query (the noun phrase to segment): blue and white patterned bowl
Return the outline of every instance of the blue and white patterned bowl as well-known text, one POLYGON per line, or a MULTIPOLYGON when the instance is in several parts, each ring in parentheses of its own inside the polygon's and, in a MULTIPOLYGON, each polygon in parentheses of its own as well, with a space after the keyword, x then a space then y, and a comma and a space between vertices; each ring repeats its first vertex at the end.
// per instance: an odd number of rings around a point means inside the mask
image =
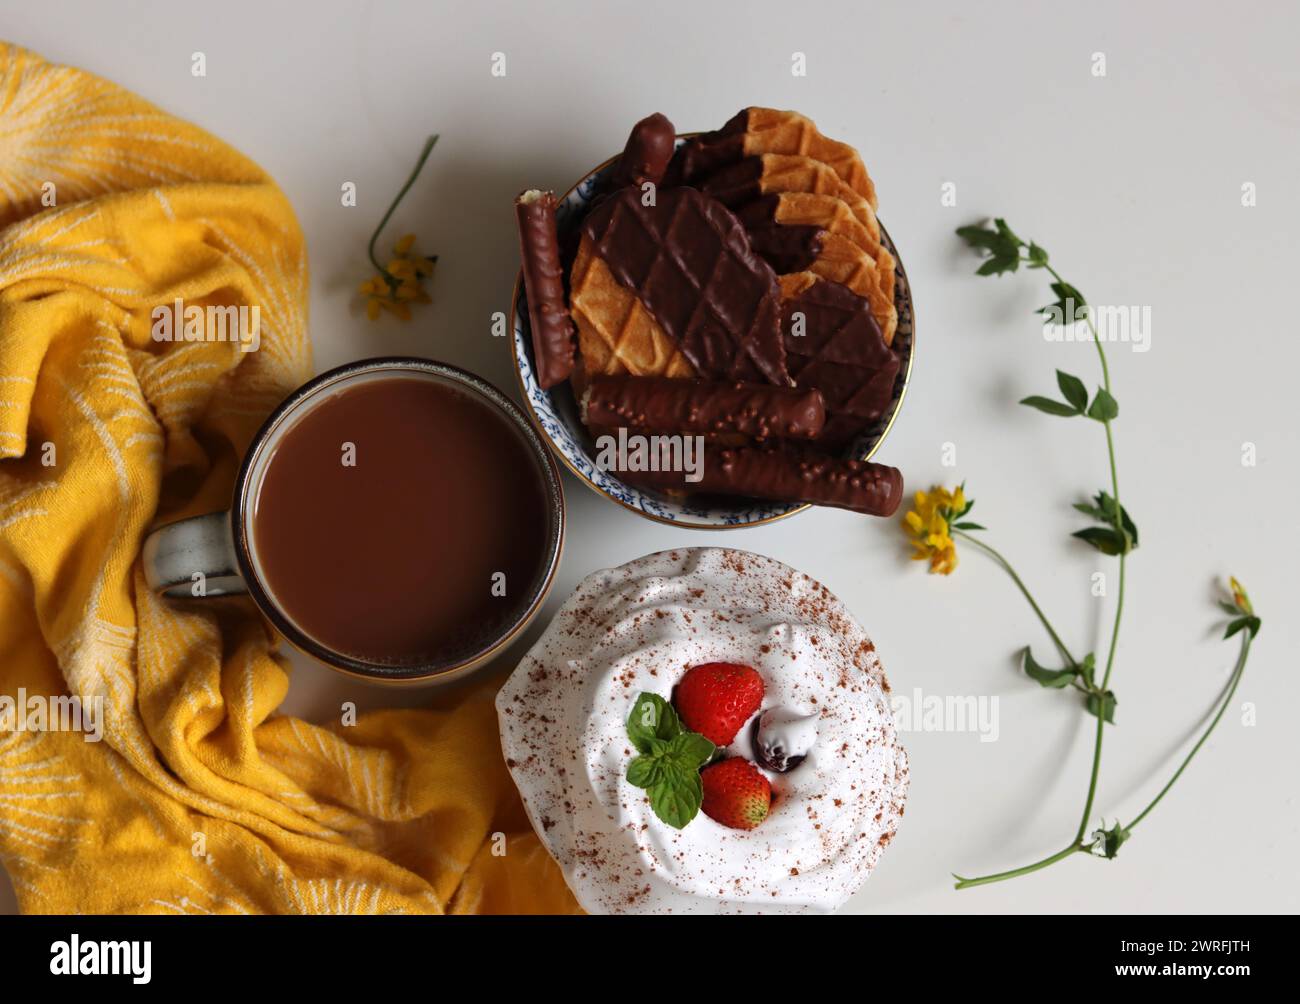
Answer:
MULTIPOLYGON (((679 498, 632 486, 596 465, 594 442, 580 419, 577 403, 567 382, 546 392, 537 383, 526 300, 521 271, 516 279, 510 317, 517 374, 527 411, 562 463, 592 489, 644 517, 676 526, 697 529, 724 529, 761 525, 802 512, 809 505, 752 499, 720 499, 715 496, 690 496, 679 498)), ((903 357, 891 404, 874 426, 853 442, 846 454, 865 460, 875 455, 898 415, 910 376, 914 352, 914 316, 909 283, 897 250, 882 225, 882 241, 896 259, 896 303, 899 319, 893 345, 903 357)), ((612 157, 576 183, 558 203, 557 223, 562 245, 577 230, 616 160, 612 157)))

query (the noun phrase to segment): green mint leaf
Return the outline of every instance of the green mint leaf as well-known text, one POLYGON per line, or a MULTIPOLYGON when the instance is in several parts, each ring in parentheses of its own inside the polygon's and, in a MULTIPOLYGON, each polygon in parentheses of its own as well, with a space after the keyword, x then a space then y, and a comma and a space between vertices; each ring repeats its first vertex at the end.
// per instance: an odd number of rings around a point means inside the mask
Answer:
POLYGON ((1112 395, 1103 388, 1099 388, 1087 412, 1088 417, 1104 422, 1115 419, 1118 414, 1118 404, 1112 395))
POLYGON ((626 773, 626 777, 629 783, 639 788, 648 788, 658 781, 662 773, 662 763, 658 758, 647 756, 637 756, 630 762, 626 773))
POLYGON ((1130 542, 1122 532, 1112 527, 1090 527, 1074 532, 1072 536, 1084 541, 1102 553, 1111 556, 1127 553, 1131 549, 1130 542))
POLYGON ((697 814, 702 803, 702 781, 697 771, 683 772, 675 768, 667 768, 648 792, 652 808, 659 819, 676 829, 684 828, 697 814))
POLYGON ((675 711, 669 703, 656 694, 644 692, 637 697, 627 721, 627 733, 630 740, 639 753, 648 754, 652 753, 651 740, 669 741, 682 731, 675 711))
POLYGON ((674 765, 687 772, 697 770, 711 759, 716 750, 715 745, 702 735, 692 732, 683 732, 671 740, 667 745, 665 755, 674 765))
POLYGON ((1114 716, 1117 699, 1112 691, 1107 690, 1101 697, 1096 694, 1088 694, 1086 704, 1087 711, 1095 716, 1103 717, 1107 723, 1114 724, 1114 716))
POLYGON ((1088 396, 1086 388, 1081 379, 1057 369, 1056 374, 1058 386, 1066 400, 1078 411, 1083 411, 1087 406, 1088 396))
POLYGON ((1099 521, 1106 521, 1107 518, 1104 512, 1096 506, 1088 503, 1075 503, 1073 506, 1074 509, 1099 521))
POLYGON ((971 522, 961 522, 952 524, 955 529, 964 530, 986 530, 987 528, 977 523, 971 522))
POLYGON ((1031 241, 1028 249, 1029 265, 1030 268, 1044 268, 1048 262, 1049 258, 1047 251, 1031 241))
POLYGON ((1042 396, 1033 395, 1020 400, 1020 404, 1031 407, 1048 414, 1063 417, 1072 417, 1080 414, 1080 410, 1071 405, 1056 401, 1042 396))
POLYGON ((1023 650, 1023 667, 1026 674, 1043 686, 1053 688, 1061 688, 1067 686, 1076 674, 1075 670, 1071 668, 1055 670, 1044 667, 1037 663, 1033 658, 1029 646, 1023 650))

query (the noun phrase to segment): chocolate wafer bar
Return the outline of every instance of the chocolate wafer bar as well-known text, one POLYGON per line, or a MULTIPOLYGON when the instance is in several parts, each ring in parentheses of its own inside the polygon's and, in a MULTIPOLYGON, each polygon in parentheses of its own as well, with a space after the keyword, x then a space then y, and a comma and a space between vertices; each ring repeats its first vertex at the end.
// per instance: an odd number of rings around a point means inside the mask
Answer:
POLYGON ((699 482, 688 482, 684 471, 622 471, 619 476, 631 483, 663 490, 687 490, 829 506, 887 518, 895 513, 902 499, 903 483, 901 472, 895 468, 858 460, 846 460, 798 453, 771 447, 714 447, 706 444, 699 482))
POLYGON ((528 189, 516 198, 515 205, 520 236, 522 267, 538 381, 544 390, 565 381, 573 371, 575 359, 574 325, 565 304, 564 281, 555 217, 556 201, 554 193, 528 189))
POLYGON ((586 424, 599 427, 630 427, 642 432, 663 433, 739 434, 759 439, 776 438, 815 439, 825 424, 825 407, 821 392, 815 389, 802 389, 738 382, 713 382, 655 377, 605 376, 592 379, 582 402, 586 424))

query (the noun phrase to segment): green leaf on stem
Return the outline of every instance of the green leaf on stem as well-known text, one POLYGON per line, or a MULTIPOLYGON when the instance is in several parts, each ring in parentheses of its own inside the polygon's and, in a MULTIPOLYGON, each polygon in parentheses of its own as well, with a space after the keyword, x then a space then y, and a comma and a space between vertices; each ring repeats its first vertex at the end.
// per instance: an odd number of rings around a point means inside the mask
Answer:
POLYGON ((1051 325, 1065 326, 1086 320, 1088 316, 1088 307, 1082 294, 1070 284, 1062 281, 1054 281, 1049 285, 1057 298, 1055 302, 1039 309, 1038 313, 1047 316, 1051 325))
POLYGON ((1044 667, 1033 659, 1029 646, 1023 648, 1022 657, 1023 668, 1027 675, 1042 686, 1052 688, 1062 688, 1068 685, 1078 672, 1075 668, 1069 667, 1057 670, 1044 667))
POLYGON ((1076 377, 1057 369, 1056 374, 1058 386, 1066 400, 1073 406, 1076 412, 1083 411, 1087 407, 1088 395, 1083 381, 1076 377))
POLYGON ((1028 268, 1042 268, 1047 265, 1049 258, 1047 251, 1035 243, 1031 241, 1029 245, 1028 254, 1029 261, 1028 268))
POLYGON ((998 234, 1018 248, 1025 244, 1009 227, 1004 218, 995 218, 994 223, 998 234))
POLYGON ((1095 654, 1090 652, 1084 658, 1080 666, 1080 675, 1089 688, 1094 686, 1095 659, 1095 654))
POLYGON ((1103 388, 1099 388, 1087 412, 1089 417, 1101 422, 1113 421, 1118 416, 1118 404, 1112 395, 1103 388))
POLYGON ((1011 245, 996 230, 979 225, 968 225, 956 229, 957 235, 961 237, 973 248, 979 250, 988 250, 992 252, 1006 251, 1011 245))
POLYGON ((1112 691, 1106 690, 1103 695, 1092 693, 1088 694, 1086 702, 1087 711, 1094 716, 1102 717, 1108 724, 1115 724, 1114 716, 1117 699, 1112 691))
POLYGON ((1081 410, 1071 405, 1041 396, 1033 395, 1022 399, 1019 403, 1036 409, 1047 414, 1063 417, 1073 417, 1081 414, 1081 410))
POLYGON ((1090 528, 1076 532, 1073 536, 1083 540, 1105 554, 1114 555, 1129 553, 1139 545, 1138 529, 1125 509, 1107 492, 1101 490, 1093 498, 1093 503, 1074 503, 1073 508, 1108 526, 1097 528, 1090 528))
POLYGON ((980 524, 968 521, 964 521, 952 524, 953 528, 960 530, 986 530, 987 528, 980 524))
POLYGON ((1115 824, 1110 830, 1098 830, 1094 835, 1094 848, 1100 851, 1102 856, 1109 860, 1114 860, 1121 846, 1131 835, 1129 830, 1122 827, 1117 820, 1115 824))
POLYGON ((1112 527, 1089 527, 1072 533, 1072 536, 1087 543, 1102 553, 1112 557, 1127 553, 1130 549, 1129 542, 1123 532, 1112 527))
POLYGON ((1020 260, 1018 256, 1009 256, 996 254, 989 258, 977 269, 976 274, 981 276, 998 275, 1008 272, 1014 272, 1018 270, 1020 260))
POLYGON ((1230 638, 1239 632, 1244 629, 1249 630, 1252 641, 1259 630, 1261 625, 1260 617, 1254 616, 1247 616, 1238 618, 1229 624, 1225 632, 1224 639, 1230 638))
POLYGON ((1006 226, 1004 221, 998 219, 996 229, 981 225, 973 225, 957 228, 957 234, 976 250, 988 253, 989 257, 976 272, 980 275, 994 275, 1017 271, 1020 261, 1019 249, 1023 243, 1006 226))

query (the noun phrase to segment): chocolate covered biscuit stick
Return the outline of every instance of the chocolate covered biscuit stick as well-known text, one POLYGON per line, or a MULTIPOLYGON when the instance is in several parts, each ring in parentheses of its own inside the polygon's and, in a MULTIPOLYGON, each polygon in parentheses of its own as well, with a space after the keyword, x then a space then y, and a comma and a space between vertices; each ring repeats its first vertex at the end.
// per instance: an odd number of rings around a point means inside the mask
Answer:
POLYGON ((584 419, 590 427, 628 427, 651 433, 735 433, 761 439, 772 437, 803 439, 816 439, 824 426, 826 414, 822 393, 815 389, 802 389, 741 382, 718 382, 624 375, 594 377, 583 399, 584 419))
POLYGON ((547 389, 566 380, 574 370, 574 326, 565 304, 561 258, 559 250, 555 217, 556 199, 551 191, 527 190, 514 200, 520 236, 523 273, 538 380, 541 387, 547 389))
POLYGON ((648 487, 745 496, 842 508, 866 514, 887 517, 893 515, 901 502, 903 487, 902 473, 895 468, 864 461, 802 456, 781 450, 761 447, 715 448, 705 445, 701 480, 687 483, 685 471, 637 471, 619 472, 619 476, 628 482, 648 487))

